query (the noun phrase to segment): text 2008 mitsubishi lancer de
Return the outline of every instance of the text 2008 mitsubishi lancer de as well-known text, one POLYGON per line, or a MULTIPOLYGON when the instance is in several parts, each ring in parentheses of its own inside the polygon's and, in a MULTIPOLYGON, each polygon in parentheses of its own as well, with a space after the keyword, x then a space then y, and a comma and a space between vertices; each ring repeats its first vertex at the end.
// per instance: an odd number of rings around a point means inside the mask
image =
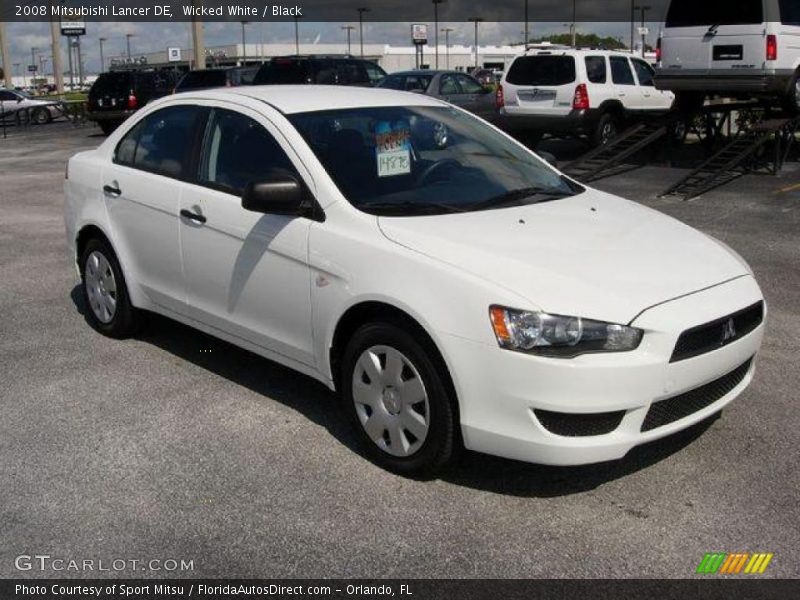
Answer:
POLYGON ((99 332, 118 338, 133 333, 147 310, 184 322, 319 380, 338 391, 366 448, 380 464, 399 472, 432 471, 448 462, 460 447, 537 463, 572 465, 620 458, 636 445, 674 433, 715 413, 741 393, 752 379, 766 311, 762 294, 748 265, 726 245, 656 211, 573 182, 494 127, 460 109, 428 97, 389 90, 302 86, 259 86, 215 91, 189 92, 156 101, 137 113, 96 149, 75 155, 69 162, 66 185, 66 232, 79 270, 90 321, 99 332))

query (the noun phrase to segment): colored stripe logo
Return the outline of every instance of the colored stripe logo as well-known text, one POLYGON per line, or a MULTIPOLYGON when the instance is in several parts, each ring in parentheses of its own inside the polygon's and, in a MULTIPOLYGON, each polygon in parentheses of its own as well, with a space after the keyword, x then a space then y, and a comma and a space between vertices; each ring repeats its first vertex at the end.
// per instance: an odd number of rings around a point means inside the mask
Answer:
POLYGON ((725 553, 717 552, 715 553, 706 553, 700 564, 697 568, 696 573, 701 574, 763 574, 773 557, 773 553, 725 553))

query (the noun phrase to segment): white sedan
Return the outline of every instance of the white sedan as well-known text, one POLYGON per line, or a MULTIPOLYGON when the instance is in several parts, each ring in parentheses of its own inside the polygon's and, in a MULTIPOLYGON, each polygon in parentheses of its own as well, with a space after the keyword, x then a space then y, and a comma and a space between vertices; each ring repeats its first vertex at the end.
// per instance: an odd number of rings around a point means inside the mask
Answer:
POLYGON ((191 325, 321 381, 339 393, 368 452, 381 464, 397 472, 432 471, 447 463, 460 447, 531 462, 567 465, 618 459, 638 445, 679 431, 719 411, 749 385, 762 339, 766 307, 748 264, 724 244, 658 212, 573 182, 496 128, 455 107, 422 95, 387 90, 304 86, 267 86, 191 92, 154 101, 127 121, 95 150, 78 153, 69 162, 65 187, 67 237, 80 274, 89 320, 103 334, 121 338, 135 333, 149 310, 191 325))

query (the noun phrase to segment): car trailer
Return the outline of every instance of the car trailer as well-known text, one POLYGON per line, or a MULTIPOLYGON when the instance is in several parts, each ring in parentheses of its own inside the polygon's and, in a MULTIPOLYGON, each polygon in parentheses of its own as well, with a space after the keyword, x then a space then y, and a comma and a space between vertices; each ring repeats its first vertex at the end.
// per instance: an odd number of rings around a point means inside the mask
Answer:
POLYGON ((782 169, 795 142, 800 124, 800 116, 781 114, 770 107, 750 102, 708 104, 698 112, 690 114, 675 110, 657 118, 641 122, 629 128, 603 146, 597 148, 569 163, 563 169, 564 173, 580 181, 589 182, 642 166, 641 157, 646 150, 662 149, 665 144, 655 145, 667 139, 674 143, 683 141, 687 135, 693 134, 704 144, 709 155, 703 162, 682 179, 664 190, 659 196, 677 196, 687 201, 750 172, 764 172, 775 175, 782 169), (625 163, 631 157, 637 157, 636 165, 625 163), (772 143, 772 153, 768 151, 772 143))

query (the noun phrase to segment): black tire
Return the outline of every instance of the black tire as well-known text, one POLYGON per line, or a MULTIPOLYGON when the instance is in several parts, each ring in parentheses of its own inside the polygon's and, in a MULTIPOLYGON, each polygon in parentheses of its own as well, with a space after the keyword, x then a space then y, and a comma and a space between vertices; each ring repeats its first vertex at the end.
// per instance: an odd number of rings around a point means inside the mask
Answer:
POLYGON ((792 116, 800 115, 800 71, 794 75, 794 76, 786 93, 783 99, 783 108, 792 116))
POLYGON ((52 116, 49 110, 45 108, 41 108, 34 111, 32 115, 32 121, 36 124, 40 125, 47 124, 52 120, 52 116))
POLYGON ((619 133, 619 123, 617 118, 611 113, 604 113, 599 119, 594 131, 591 141, 594 146, 601 146, 605 145, 619 133))
MULTIPOLYGON (((372 322, 364 325, 357 330, 348 343, 341 362, 341 399, 365 451, 376 463, 391 471, 406 475, 432 475, 452 460, 460 447, 457 417, 456 402, 449 390, 447 375, 441 371, 445 368, 434 351, 426 341, 405 327, 386 322, 372 322), (408 456, 395 456, 381 447, 367 433, 357 410, 353 390, 353 382, 359 359, 363 353, 376 347, 385 347, 399 352, 409 361, 422 381, 427 398, 427 434, 419 447, 408 456)), ((390 437, 388 428, 381 432, 387 441, 390 437)), ((403 366, 403 373, 409 374, 411 370, 403 366)), ((408 436, 409 430, 404 430, 404 436, 408 436)), ((384 409, 383 403, 379 408, 384 409)))
POLYGON ((128 292, 126 283, 116 255, 107 242, 99 238, 93 238, 87 242, 79 260, 82 285, 81 289, 84 302, 86 319, 94 329, 106 336, 118 339, 127 338, 139 331, 144 322, 144 314, 132 305, 128 292), (87 264, 90 259, 96 252, 105 259, 113 275, 116 290, 113 294, 116 304, 112 317, 107 321, 102 320, 96 313, 90 296, 89 285, 87 285, 87 271, 91 269, 87 264))
POLYGON ((98 123, 104 135, 108 136, 118 127, 120 123, 116 121, 99 121, 98 123))

